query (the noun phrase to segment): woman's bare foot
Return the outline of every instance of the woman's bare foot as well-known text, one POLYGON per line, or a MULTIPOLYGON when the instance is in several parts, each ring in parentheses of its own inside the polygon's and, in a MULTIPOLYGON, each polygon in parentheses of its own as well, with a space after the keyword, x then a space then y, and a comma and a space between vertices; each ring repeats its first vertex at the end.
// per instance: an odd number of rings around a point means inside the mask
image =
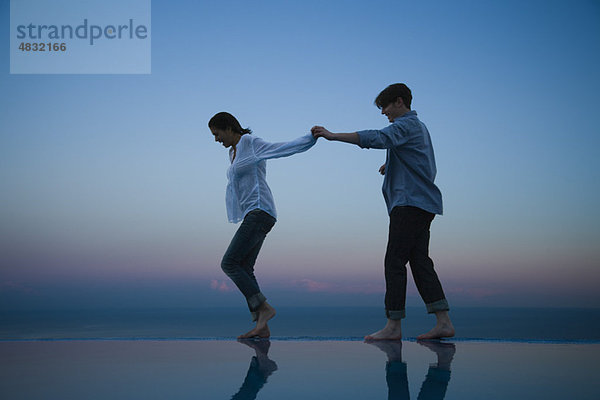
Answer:
POLYGON ((366 336, 363 338, 367 341, 380 340, 401 340, 402 336, 401 325, 401 320, 392 320, 388 319, 386 326, 381 330, 366 336))
POLYGON ((239 336, 238 339, 242 339, 253 338, 257 337, 260 338, 270 338, 270 331, 267 322, 271 319, 276 315, 276 310, 265 301, 257 310, 258 316, 256 327, 248 332, 244 334, 239 336))
POLYGON ((269 338, 270 336, 270 331, 268 325, 265 325, 264 327, 260 329, 257 327, 239 336, 238 335, 238 339, 261 338, 269 338))
POLYGON ((419 340, 438 339, 448 337, 453 337, 455 334, 455 330, 449 317, 447 311, 436 312, 437 321, 436 325, 433 329, 426 333, 418 336, 417 339, 419 340))

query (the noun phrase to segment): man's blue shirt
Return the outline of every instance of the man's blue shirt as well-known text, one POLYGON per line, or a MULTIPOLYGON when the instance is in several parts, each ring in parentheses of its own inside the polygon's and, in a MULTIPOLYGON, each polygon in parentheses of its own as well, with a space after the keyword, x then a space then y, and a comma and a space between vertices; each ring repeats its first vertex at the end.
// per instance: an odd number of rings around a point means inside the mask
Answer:
POLYGON ((396 118, 392 124, 380 130, 370 130, 358 131, 360 148, 369 148, 387 149, 385 168, 385 175, 382 189, 389 214, 395 206, 414 206, 435 214, 442 214, 443 210, 441 192, 434 183, 436 168, 434 153, 429 133, 425 125, 419 120, 415 111, 410 111, 400 117, 396 118))

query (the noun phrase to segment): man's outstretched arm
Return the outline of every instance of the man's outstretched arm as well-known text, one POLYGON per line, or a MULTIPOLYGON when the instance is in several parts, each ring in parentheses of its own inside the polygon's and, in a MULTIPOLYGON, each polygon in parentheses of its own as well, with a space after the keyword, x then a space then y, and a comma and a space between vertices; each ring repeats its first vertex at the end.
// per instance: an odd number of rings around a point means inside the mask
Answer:
POLYGON ((355 132, 351 133, 333 133, 321 126, 315 126, 311 128, 312 135, 316 138, 322 137, 330 141, 339 141, 356 145, 360 145, 360 141, 358 133, 355 132))

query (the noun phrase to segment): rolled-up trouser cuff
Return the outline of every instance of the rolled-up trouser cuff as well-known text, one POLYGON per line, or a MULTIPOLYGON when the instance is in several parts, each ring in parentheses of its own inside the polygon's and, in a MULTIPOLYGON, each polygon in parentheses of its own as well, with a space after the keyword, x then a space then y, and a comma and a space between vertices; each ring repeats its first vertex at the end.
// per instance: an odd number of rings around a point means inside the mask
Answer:
POLYGON ((449 305, 446 299, 442 299, 432 303, 426 304, 427 312, 430 313, 434 313, 440 311, 449 311, 449 305))
POLYGON ((251 312, 255 313, 258 308, 266 301, 266 297, 260 292, 248 298, 247 299, 248 306, 251 312))
POLYGON ((397 320, 404 319, 406 315, 405 310, 386 310, 386 317, 391 320, 397 320))

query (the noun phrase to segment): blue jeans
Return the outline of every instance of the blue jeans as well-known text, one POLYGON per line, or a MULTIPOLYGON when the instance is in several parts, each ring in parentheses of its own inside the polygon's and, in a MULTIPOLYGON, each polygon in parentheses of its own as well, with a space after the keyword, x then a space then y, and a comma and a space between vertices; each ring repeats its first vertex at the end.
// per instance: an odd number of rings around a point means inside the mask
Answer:
POLYGON ((237 231, 223 257, 221 265, 222 269, 235 284, 245 297, 254 320, 256 320, 256 311, 266 300, 265 296, 261 293, 258 283, 254 274, 254 266, 259 252, 266 237, 276 222, 275 218, 264 211, 257 209, 247 214, 237 231))

